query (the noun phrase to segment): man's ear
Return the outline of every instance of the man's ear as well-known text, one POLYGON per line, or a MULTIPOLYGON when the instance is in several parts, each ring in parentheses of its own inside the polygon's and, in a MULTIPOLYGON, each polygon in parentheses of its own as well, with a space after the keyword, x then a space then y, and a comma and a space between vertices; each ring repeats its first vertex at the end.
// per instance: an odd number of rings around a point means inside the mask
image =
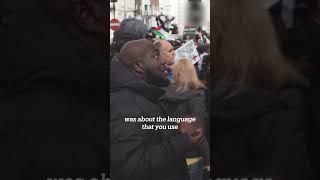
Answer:
POLYGON ((72 12, 74 19, 79 26, 84 30, 89 32, 98 33, 106 33, 107 26, 106 16, 107 18, 107 8, 103 6, 105 5, 102 0, 71 0, 72 2, 72 12))
POLYGON ((144 68, 144 66, 141 61, 135 61, 132 63, 132 67, 133 71, 141 75, 143 75, 145 71, 144 68))

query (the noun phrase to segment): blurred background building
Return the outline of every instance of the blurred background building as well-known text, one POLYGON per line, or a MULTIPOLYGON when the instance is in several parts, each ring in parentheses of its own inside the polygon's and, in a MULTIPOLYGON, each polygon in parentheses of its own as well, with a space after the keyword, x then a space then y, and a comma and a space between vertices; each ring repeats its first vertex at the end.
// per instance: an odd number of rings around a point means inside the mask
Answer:
MULTIPOLYGON (((156 16, 161 15, 161 14, 171 19, 174 17, 173 21, 169 22, 172 24, 176 24, 179 31, 179 35, 182 35, 184 29, 188 22, 187 21, 188 17, 187 15, 189 10, 188 7, 190 3, 194 2, 198 2, 204 7, 203 12, 203 17, 202 28, 208 32, 210 31, 210 0, 113 0, 110 2, 110 19, 115 18, 119 19, 121 21, 126 18, 134 17, 140 19, 144 21, 148 28, 157 26, 156 20, 156 16), (117 2, 112 2, 112 1, 116 1, 117 2)), ((110 39, 113 35, 113 30, 110 30, 110 39)))

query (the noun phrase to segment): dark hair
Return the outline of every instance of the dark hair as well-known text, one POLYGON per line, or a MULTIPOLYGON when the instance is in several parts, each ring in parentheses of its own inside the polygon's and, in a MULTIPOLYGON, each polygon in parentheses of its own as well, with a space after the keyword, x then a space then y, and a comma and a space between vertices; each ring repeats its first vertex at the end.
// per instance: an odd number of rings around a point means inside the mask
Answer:
POLYGON ((111 45, 111 53, 120 52, 120 51, 124 44, 128 42, 129 41, 141 39, 145 39, 148 34, 148 30, 147 27, 142 21, 135 18, 129 18, 123 20, 120 25, 120 29, 119 30, 114 32, 114 35, 113 42, 111 45))

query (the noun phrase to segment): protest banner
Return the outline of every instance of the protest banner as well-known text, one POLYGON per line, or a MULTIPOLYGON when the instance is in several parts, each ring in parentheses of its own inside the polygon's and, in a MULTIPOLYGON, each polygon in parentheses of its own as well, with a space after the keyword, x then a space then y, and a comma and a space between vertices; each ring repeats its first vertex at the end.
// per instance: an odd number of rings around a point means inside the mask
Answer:
POLYGON ((193 64, 197 63, 200 59, 198 52, 194 43, 193 40, 189 40, 191 41, 188 41, 183 45, 179 48, 175 50, 175 62, 179 61, 182 58, 186 58, 192 61, 193 64))

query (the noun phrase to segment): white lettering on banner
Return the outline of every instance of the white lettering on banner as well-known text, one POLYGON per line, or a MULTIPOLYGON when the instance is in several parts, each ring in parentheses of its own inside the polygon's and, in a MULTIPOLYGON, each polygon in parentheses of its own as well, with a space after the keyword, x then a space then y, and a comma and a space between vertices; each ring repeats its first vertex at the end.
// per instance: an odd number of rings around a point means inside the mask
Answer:
POLYGON ((193 41, 194 40, 191 40, 187 42, 186 43, 176 50, 175 51, 175 62, 179 61, 182 58, 186 58, 192 61, 193 64, 197 63, 200 59, 200 58, 195 45, 193 41))

